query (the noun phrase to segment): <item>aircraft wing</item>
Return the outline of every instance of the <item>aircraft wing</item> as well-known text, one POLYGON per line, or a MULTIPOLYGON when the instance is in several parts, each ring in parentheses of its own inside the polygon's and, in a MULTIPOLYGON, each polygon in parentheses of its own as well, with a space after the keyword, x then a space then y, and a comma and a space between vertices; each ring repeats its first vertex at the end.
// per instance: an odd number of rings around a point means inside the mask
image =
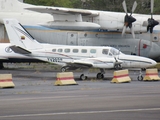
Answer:
POLYGON ((67 8, 53 7, 32 7, 28 8, 25 8, 25 9, 37 12, 43 13, 47 13, 53 15, 53 14, 66 15, 71 14, 69 15, 81 14, 83 16, 90 16, 94 17, 99 15, 99 13, 95 11, 96 12, 92 11, 79 9, 71 9, 67 8))
POLYGON ((46 27, 55 29, 70 30, 90 30, 99 29, 100 27, 100 25, 96 23, 83 21, 83 17, 85 16, 90 17, 94 17, 99 15, 100 14, 96 11, 87 10, 79 9, 64 8, 56 7, 46 7, 42 6, 40 7, 35 7, 25 8, 25 9, 37 12, 43 13, 47 13, 52 15, 53 17, 53 21, 49 21, 45 23, 39 23, 39 25, 46 27))
POLYGON ((71 62, 67 62, 66 64, 70 66, 78 67, 83 68, 89 68, 93 67, 93 66, 92 62, 80 60, 74 60, 71 62))

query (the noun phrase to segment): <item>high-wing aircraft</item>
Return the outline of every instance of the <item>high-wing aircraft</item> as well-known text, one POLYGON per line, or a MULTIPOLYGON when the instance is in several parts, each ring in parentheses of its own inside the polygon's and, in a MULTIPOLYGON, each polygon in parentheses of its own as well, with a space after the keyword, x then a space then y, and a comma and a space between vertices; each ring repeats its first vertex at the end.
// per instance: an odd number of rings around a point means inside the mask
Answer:
MULTIPOLYGON (((101 71, 97 74, 97 78, 101 78, 100 79, 104 78, 105 69, 120 68, 145 68, 153 66, 157 64, 154 60, 144 57, 137 56, 133 55, 127 55, 112 47, 81 46, 60 45, 48 44, 42 44, 37 41, 33 38, 17 20, 13 19, 4 19, 4 23, 9 37, 9 39, 12 45, 12 46, 9 47, 16 53, 17 53, 33 58, 47 62, 57 64, 62 66, 62 71, 64 71, 67 69, 77 69, 79 68, 84 69, 88 71, 89 68, 97 68, 101 71)), ((85 71, 82 75, 81 73, 80 79, 86 79, 87 77, 86 73, 89 73, 85 71)))
MULTIPOLYGON (((123 52, 127 54, 136 54, 136 55, 148 57, 153 59, 157 59, 160 55, 160 48, 154 40, 153 41, 147 40, 151 37, 145 37, 145 41, 139 34, 135 34, 135 40, 132 36, 133 32, 147 32, 147 28, 154 28, 146 26, 149 22, 148 19, 151 16, 136 14, 133 13, 136 6, 136 2, 134 3, 132 11, 132 16, 137 19, 135 22, 125 21, 124 20, 129 13, 125 10, 126 13, 114 12, 102 11, 75 9, 56 7, 42 6, 38 6, 22 3, 17 0, 0 0, 1 7, 0 8, 0 23, 0 36, 1 40, 8 39, 7 35, 4 28, 3 22, 3 18, 15 18, 19 20, 22 24, 32 35, 34 37, 40 42, 56 44, 72 45, 85 46, 110 46, 119 49, 123 52), (127 32, 132 31, 132 34, 124 34, 125 30, 127 32), (128 26, 124 26, 124 23, 128 23, 128 26), (124 33, 123 37, 120 35, 124 33)), ((124 9, 126 9, 125 1, 123 3, 124 9)), ((158 17, 154 15, 154 19, 158 17)))

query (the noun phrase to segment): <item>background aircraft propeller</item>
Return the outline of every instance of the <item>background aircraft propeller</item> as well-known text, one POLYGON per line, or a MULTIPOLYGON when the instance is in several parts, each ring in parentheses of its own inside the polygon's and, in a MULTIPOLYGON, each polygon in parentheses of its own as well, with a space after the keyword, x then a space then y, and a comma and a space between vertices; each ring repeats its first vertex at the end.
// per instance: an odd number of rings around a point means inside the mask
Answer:
POLYGON ((150 31, 151 34, 153 32, 153 28, 157 25, 159 24, 159 22, 153 19, 153 12, 154 4, 154 0, 151 0, 151 18, 148 18, 148 20, 147 31, 150 31))
POLYGON ((132 7, 132 10, 130 15, 128 15, 126 4, 125 0, 124 0, 122 4, 123 6, 123 8, 126 14, 124 20, 124 25, 122 33, 122 37, 123 36, 128 26, 131 30, 131 32, 134 39, 135 37, 135 35, 134 30, 132 26, 132 23, 136 21, 136 20, 133 16, 132 18, 132 14, 135 10, 137 6, 137 2, 135 1, 132 7))

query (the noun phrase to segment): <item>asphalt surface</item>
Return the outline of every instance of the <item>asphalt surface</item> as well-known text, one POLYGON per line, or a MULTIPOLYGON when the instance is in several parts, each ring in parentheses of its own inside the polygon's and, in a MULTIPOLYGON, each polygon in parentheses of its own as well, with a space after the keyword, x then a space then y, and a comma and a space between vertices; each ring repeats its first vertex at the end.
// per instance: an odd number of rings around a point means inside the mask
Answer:
POLYGON ((89 80, 79 81, 80 71, 74 73, 75 80, 79 85, 57 86, 53 86, 56 79, 57 69, 49 69, 42 66, 38 69, 25 67, 19 68, 14 66, 14 68, 9 68, 2 70, 0 70, 0 74, 10 73, 13 77, 13 81, 15 85, 15 88, 4 89, 0 89, 0 120, 145 120, 160 120, 160 81, 154 81, 150 82, 138 81, 137 79, 138 71, 131 71, 130 76, 132 80, 130 83, 122 83, 118 84, 109 82, 112 80, 113 75, 113 71, 107 71, 104 80, 97 80, 93 77, 95 77, 97 72, 93 71, 89 74, 89 80))

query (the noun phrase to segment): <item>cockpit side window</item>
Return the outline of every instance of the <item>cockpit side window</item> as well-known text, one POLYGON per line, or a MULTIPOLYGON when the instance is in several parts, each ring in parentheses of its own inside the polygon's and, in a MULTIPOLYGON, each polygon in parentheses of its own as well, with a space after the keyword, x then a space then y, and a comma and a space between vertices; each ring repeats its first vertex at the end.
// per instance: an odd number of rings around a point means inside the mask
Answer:
POLYGON ((102 52, 102 54, 108 55, 108 51, 110 50, 107 49, 103 49, 102 52))

